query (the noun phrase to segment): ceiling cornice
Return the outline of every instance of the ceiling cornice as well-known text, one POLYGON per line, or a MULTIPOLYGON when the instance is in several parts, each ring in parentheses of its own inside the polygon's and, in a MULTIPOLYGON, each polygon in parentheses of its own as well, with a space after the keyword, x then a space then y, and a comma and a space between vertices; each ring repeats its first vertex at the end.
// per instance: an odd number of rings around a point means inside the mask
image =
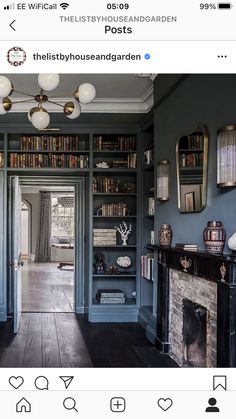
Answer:
MULTIPOLYGON (((88 104, 81 104, 82 112, 87 113, 148 113, 151 109, 153 105, 153 87, 151 87, 142 97, 138 98, 99 98, 88 104)), ((12 108, 11 113, 21 113, 28 112, 36 102, 32 101, 33 102, 13 104, 12 108)), ((50 103, 46 103, 45 108, 50 112, 56 113, 60 113, 63 111, 62 108, 50 103)), ((53 98, 52 100, 62 105, 69 101, 73 100, 73 98, 53 98)), ((29 98, 22 96, 18 98, 12 98, 12 102, 19 100, 26 100, 29 98)))

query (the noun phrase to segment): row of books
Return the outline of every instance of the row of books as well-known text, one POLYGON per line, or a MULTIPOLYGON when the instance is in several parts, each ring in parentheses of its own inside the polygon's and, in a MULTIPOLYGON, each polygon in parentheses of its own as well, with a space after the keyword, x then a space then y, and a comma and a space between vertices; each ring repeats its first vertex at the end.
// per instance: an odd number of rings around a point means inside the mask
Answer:
POLYGON ((107 204, 102 204, 102 205, 98 212, 100 213, 97 215, 108 216, 118 216, 120 217, 125 216, 129 214, 129 211, 127 207, 127 204, 123 203, 111 203, 107 204))
POLYGON ((148 200, 148 215, 152 216, 155 215, 155 201, 154 197, 149 197, 148 200))
POLYGON ((203 149, 204 145, 204 136, 200 134, 192 134, 187 137, 187 143, 185 147, 183 148, 194 149, 203 149))
POLYGON ((125 294, 122 290, 118 289, 98 289, 97 293, 96 294, 96 300, 101 304, 125 304, 125 294))
POLYGON ((76 136, 35 136, 27 137, 29 136, 24 136, 20 138, 20 147, 22 151, 77 151, 81 150, 81 145, 85 145, 83 140, 76 136))
POLYGON ((3 168, 4 166, 4 153, 0 153, 0 168, 3 168))
POLYGON ((128 168, 136 168, 137 161, 137 157, 136 153, 135 153, 128 154, 127 159, 128 160, 123 160, 119 159, 115 161, 112 162, 112 167, 115 168, 123 168, 121 167, 128 168))
POLYGON ((93 180, 93 193, 115 193, 119 192, 120 188, 120 183, 119 179, 115 178, 99 177, 94 177, 93 180))
POLYGON ((187 154, 184 153, 180 154, 180 167, 184 168, 185 167, 202 167, 203 165, 203 153, 195 153, 187 154))
POLYGON ((154 255, 152 254, 149 254, 141 256, 141 276, 151 281, 154 281, 154 255))
POLYGON ((10 153, 9 160, 9 164, 11 168, 88 168, 89 164, 89 160, 87 155, 75 155, 55 154, 51 153, 47 154, 42 154, 38 153, 34 154, 28 153, 27 154, 21 153, 10 153))
POLYGON ((154 160, 154 149, 148 149, 150 150, 146 150, 144 153, 144 165, 150 165, 154 160))
POLYGON ((96 246, 115 246, 116 244, 116 238, 117 230, 115 229, 100 229, 97 228, 93 229, 93 245, 96 246))
POLYGON ((101 136, 95 136, 94 139, 94 150, 97 151, 135 151, 136 149, 136 139, 134 136, 128 137, 118 137, 114 140, 110 139, 106 139, 101 136))

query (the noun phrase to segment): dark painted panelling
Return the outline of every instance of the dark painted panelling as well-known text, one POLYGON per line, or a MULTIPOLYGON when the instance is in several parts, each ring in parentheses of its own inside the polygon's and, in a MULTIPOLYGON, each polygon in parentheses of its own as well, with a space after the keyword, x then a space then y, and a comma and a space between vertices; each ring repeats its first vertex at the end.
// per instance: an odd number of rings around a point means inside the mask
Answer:
MULTIPOLYGON (((226 125, 236 123, 236 75, 190 75, 158 108, 155 112, 155 139, 158 152, 157 159, 171 159, 171 198, 168 203, 157 203, 157 219, 156 230, 163 223, 170 223, 173 229, 173 242, 193 242, 198 244, 200 248, 204 249, 202 234, 208 220, 221 220, 227 233, 227 239, 236 229, 236 189, 220 191, 216 185, 216 151, 217 129, 226 125), (203 212, 194 214, 179 214, 177 207, 177 193, 175 147, 177 138, 200 124, 207 125, 209 132, 209 159, 208 182, 208 195, 206 208, 203 212)), ((161 76, 164 84, 167 76, 161 76)), ((229 250, 225 244, 225 251, 229 250)), ((155 89, 160 84, 156 84, 155 89)))

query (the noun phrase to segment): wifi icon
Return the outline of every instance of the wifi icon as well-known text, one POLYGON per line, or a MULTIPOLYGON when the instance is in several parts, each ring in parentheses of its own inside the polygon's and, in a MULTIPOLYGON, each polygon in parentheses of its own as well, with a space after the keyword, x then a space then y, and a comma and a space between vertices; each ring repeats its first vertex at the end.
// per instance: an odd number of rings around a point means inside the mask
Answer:
POLYGON ((65 8, 66 10, 68 6, 69 8, 69 4, 64 2, 65 3, 61 3, 60 6, 61 7, 65 10, 65 8))

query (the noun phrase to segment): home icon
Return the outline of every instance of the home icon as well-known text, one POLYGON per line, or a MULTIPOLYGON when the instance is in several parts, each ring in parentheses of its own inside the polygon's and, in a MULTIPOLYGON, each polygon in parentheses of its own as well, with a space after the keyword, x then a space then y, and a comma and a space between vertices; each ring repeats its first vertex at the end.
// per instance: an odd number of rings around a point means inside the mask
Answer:
POLYGON ((21 413, 30 413, 31 411, 31 404, 24 398, 22 398, 16 405, 16 412, 21 413))

